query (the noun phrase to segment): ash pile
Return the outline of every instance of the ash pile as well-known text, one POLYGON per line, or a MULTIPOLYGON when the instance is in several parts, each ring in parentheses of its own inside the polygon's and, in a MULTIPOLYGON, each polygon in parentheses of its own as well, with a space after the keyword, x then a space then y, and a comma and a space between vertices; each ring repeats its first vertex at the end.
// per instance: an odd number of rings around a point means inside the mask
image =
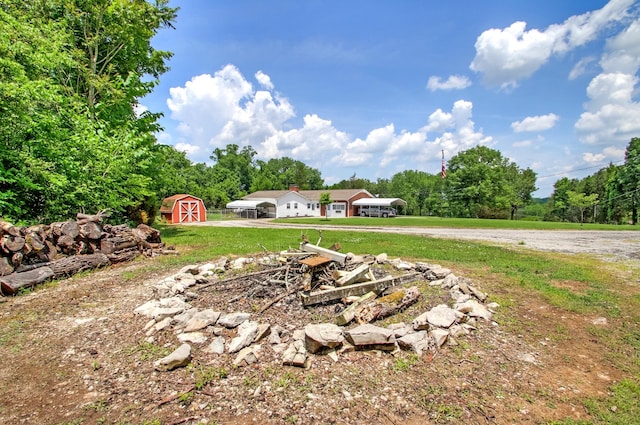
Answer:
POLYGON ((290 249, 282 252, 234 259, 222 258, 212 263, 186 266, 179 273, 152 284, 153 299, 135 309, 135 313, 149 318, 143 330, 147 342, 172 347, 179 345, 172 353, 154 362, 155 370, 166 371, 185 366, 194 361, 210 364, 217 361, 239 367, 265 362, 305 368, 311 367, 315 356, 326 355, 338 363, 342 354, 363 350, 376 350, 392 353, 407 349, 421 355, 436 352, 444 346, 457 344, 456 340, 474 331, 481 321, 491 321, 497 303, 487 303, 488 296, 470 281, 439 265, 388 258, 387 254, 371 255, 342 254, 338 244, 326 249, 303 238, 298 249, 290 249), (422 304, 436 304, 411 318, 384 326, 372 324, 386 318, 385 322, 422 300, 421 288, 439 289, 440 296, 422 304))

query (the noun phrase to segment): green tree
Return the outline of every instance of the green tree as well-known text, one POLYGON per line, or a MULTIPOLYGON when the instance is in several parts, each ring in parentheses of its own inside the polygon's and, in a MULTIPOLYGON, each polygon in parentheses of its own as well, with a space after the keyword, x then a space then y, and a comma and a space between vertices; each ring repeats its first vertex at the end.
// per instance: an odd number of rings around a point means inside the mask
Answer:
POLYGON ((576 191, 578 182, 576 179, 572 180, 566 177, 564 177, 554 182, 554 191, 551 196, 549 204, 550 210, 545 219, 551 221, 560 219, 563 222, 568 220, 567 209, 569 205, 568 195, 568 191, 572 190, 576 191))
POLYGON ((625 152, 625 163, 619 174, 619 180, 621 189, 626 196, 629 204, 629 209, 631 212, 631 221, 633 225, 637 224, 638 218, 638 203, 640 187, 640 138, 634 136, 629 143, 625 152))
POLYGON ((593 207, 596 203, 598 199, 598 194, 593 194, 587 195, 583 193, 580 193, 569 190, 567 193, 569 206, 577 208, 580 212, 580 223, 584 223, 584 214, 585 210, 589 207, 593 207))
POLYGON ((266 190, 282 190, 287 189, 292 185, 297 185, 300 189, 307 190, 317 190, 323 188, 323 181, 320 171, 308 166, 302 162, 287 157, 281 158, 274 158, 267 161, 258 160, 256 169, 251 187, 251 191, 266 190))
POLYGON ((320 194, 320 197, 319 202, 324 210, 325 212, 325 220, 328 220, 328 216, 327 211, 328 205, 330 205, 333 201, 331 197, 330 193, 326 192, 320 194))
POLYGON ((521 170, 515 163, 510 163, 506 170, 506 175, 507 183, 505 186, 511 208, 510 213, 510 219, 514 220, 519 209, 531 203, 532 201, 532 194, 537 190, 536 183, 536 173, 530 169, 521 170))
POLYGON ((509 190, 504 190, 510 185, 507 176, 507 171, 510 165, 509 161, 498 151, 484 146, 478 146, 455 155, 448 163, 447 182, 447 196, 451 209, 455 214, 476 217, 507 217, 511 202, 509 190))

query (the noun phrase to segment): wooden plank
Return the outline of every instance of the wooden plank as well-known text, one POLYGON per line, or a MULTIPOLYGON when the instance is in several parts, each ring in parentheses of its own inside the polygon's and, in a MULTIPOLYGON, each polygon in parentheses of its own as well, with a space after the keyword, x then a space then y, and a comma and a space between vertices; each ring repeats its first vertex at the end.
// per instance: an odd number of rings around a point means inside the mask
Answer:
POLYGON ((299 260, 299 262, 313 268, 323 264, 330 263, 328 262, 334 261, 331 259, 326 257, 320 256, 315 256, 308 258, 299 260))
POLYGON ((338 279, 336 281, 337 286, 344 286, 349 285, 354 283, 365 282, 370 280, 367 276, 369 269, 369 264, 362 264, 352 271, 345 274, 338 279))
POLYGON ((302 303, 306 306, 336 300, 348 296, 360 296, 365 294, 370 291, 379 292, 391 286, 404 284, 417 281, 423 279, 423 275, 418 272, 413 272, 401 276, 384 278, 379 280, 346 286, 326 291, 317 291, 306 294, 302 292, 301 297, 302 303))
POLYGON ((332 260, 344 265, 346 261, 346 255, 338 252, 307 243, 301 243, 299 248, 303 251, 308 252, 312 252, 324 257, 330 258, 332 260))

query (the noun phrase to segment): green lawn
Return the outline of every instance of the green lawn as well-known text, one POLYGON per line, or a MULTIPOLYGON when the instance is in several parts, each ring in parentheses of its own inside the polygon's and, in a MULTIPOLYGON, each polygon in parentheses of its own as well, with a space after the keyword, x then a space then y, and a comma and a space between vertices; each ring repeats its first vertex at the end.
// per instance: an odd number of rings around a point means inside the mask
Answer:
POLYGON ((640 230, 640 226, 626 225, 594 224, 588 223, 583 224, 577 223, 534 221, 486 219, 456 218, 424 217, 410 216, 400 216, 392 218, 362 217, 338 218, 290 218, 272 220, 278 223, 291 223, 316 225, 341 225, 364 226, 429 227, 479 228, 519 229, 562 230, 640 230))

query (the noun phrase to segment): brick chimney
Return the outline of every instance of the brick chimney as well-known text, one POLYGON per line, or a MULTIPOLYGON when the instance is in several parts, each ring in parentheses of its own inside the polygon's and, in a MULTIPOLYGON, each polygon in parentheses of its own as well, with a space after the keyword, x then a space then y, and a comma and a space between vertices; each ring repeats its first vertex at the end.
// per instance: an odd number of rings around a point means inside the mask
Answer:
POLYGON ((289 186, 289 190, 292 191, 299 192, 299 186, 294 184, 290 184, 289 186))

